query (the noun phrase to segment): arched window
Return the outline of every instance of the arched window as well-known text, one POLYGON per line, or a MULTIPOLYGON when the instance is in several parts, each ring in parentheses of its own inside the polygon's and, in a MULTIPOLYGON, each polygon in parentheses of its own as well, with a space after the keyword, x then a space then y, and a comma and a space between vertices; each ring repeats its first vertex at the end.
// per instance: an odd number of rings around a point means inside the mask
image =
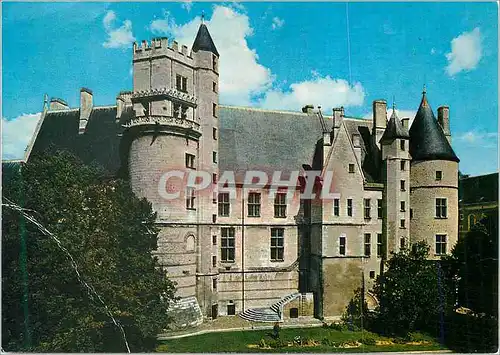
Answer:
POLYGON ((195 239, 194 235, 189 235, 186 239, 186 251, 194 251, 195 249, 195 239))

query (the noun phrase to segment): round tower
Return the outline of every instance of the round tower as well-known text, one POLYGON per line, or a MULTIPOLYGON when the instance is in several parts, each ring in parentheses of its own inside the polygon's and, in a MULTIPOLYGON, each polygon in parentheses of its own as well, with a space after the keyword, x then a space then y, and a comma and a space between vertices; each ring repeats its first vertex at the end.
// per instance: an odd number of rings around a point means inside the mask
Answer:
POLYGON ((410 154, 412 159, 410 174, 410 188, 411 218, 410 222, 412 243, 423 240, 430 246, 430 259, 436 259, 445 254, 449 254, 458 240, 458 166, 459 160, 452 148, 443 129, 438 123, 429 104, 424 90, 420 106, 410 129, 410 154))

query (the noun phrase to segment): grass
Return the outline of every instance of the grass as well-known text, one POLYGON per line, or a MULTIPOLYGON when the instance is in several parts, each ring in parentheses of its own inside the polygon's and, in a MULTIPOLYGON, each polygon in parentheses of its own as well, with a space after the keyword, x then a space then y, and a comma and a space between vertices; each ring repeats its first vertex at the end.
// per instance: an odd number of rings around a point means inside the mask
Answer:
MULTIPOLYGON (((380 345, 363 345, 353 348, 337 348, 325 345, 309 346, 295 346, 272 349, 254 348, 248 348, 249 344, 258 344, 262 338, 268 343, 272 341, 270 336, 271 330, 256 330, 254 331, 244 331, 209 333, 176 339, 161 341, 157 351, 162 352, 184 353, 213 352, 238 352, 242 353, 283 352, 313 353, 320 352, 377 352, 400 351, 414 351, 445 350, 446 348, 436 342, 433 338, 420 334, 415 334, 414 339, 429 341, 429 344, 421 345, 402 344, 380 345)), ((289 328, 280 330, 280 339, 286 342, 292 342, 295 336, 299 336, 303 339, 313 339, 317 341, 321 341, 326 338, 335 342, 356 341, 364 337, 372 337, 378 340, 391 340, 369 332, 340 331, 322 328, 289 328)))

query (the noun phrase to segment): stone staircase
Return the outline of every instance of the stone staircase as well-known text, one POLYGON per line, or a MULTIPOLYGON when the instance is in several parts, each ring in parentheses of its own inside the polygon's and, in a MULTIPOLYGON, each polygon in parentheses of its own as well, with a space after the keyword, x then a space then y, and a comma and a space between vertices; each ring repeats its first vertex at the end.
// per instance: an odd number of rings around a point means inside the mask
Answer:
POLYGON ((284 297, 277 302, 273 304, 268 308, 251 308, 244 311, 238 314, 240 318, 253 322, 282 322, 283 320, 282 314, 284 305, 300 297, 301 293, 295 293, 284 297))
POLYGON ((169 326, 172 330, 176 330, 189 328, 199 326, 203 321, 203 317, 201 309, 197 301, 196 297, 192 296, 190 297, 182 298, 179 300, 172 303, 170 307, 168 312, 171 319, 171 323, 169 326))

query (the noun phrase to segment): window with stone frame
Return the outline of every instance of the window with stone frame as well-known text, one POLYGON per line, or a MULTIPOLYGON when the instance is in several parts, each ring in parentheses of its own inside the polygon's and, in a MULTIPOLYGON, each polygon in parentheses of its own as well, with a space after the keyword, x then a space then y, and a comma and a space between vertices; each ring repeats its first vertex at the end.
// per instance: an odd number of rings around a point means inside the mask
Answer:
POLYGON ((383 244, 382 235, 383 234, 379 233, 377 235, 377 257, 382 257, 383 249, 383 244))
POLYGON ((406 210, 406 206, 405 201, 400 201, 400 212, 405 212, 406 210))
POLYGON ((222 227, 221 230, 221 262, 235 262, 235 227, 222 227))
POLYGON ((406 167, 406 162, 405 160, 401 160, 400 163, 400 169, 401 171, 405 171, 406 167))
POLYGON ((212 243, 213 245, 217 245, 217 235, 213 235, 212 238, 212 243))
POLYGON ((364 238, 364 253, 365 257, 370 257, 371 255, 371 236, 369 233, 365 233, 364 238))
POLYGON ((260 210, 261 204, 260 200, 261 194, 259 193, 254 192, 250 192, 248 196, 248 217, 260 217, 260 210))
POLYGON ((226 217, 230 215, 230 201, 229 199, 230 195, 227 191, 223 193, 219 193, 218 196, 218 212, 219 216, 222 216, 226 217))
POLYGON ((402 237, 400 239, 400 250, 402 250, 406 248, 406 238, 402 237))
POLYGON ((283 261, 284 259, 284 228, 271 228, 271 240, 270 249, 271 261, 283 261))
POLYGON ((436 181, 441 181, 442 179, 442 171, 436 171, 436 181))
POLYGON ((355 172, 354 168, 354 164, 349 164, 349 168, 348 166, 349 170, 349 173, 353 173, 355 172))
POLYGON ((406 189, 405 180, 401 180, 400 183, 400 187, 401 191, 406 191, 406 189))
POLYGON ((217 140, 217 128, 213 127, 213 139, 216 140, 217 140))
POLYGON ((347 216, 350 216, 350 218, 353 214, 353 212, 352 199, 347 199, 347 216))
POLYGON ((186 167, 191 169, 195 169, 195 155, 187 153, 185 155, 185 163, 186 167))
POLYGON ((217 56, 214 54, 213 53, 212 60, 212 68, 215 72, 216 71, 218 70, 217 61, 218 63, 217 59, 217 56))
POLYGON ((364 218, 367 219, 371 219, 371 200, 369 199, 364 199, 364 218))
POLYGON ((212 257, 212 266, 215 267, 217 266, 217 258, 214 254, 212 257))
POLYGON ((173 117, 178 118, 179 118, 181 109, 181 105, 178 103, 173 103, 173 117))
POLYGON ((213 291, 216 291, 217 289, 217 280, 218 279, 214 278, 212 280, 212 287, 213 291))
POLYGON ((186 119, 187 117, 188 106, 186 106, 182 105, 181 108, 181 117, 182 119, 186 119))
POLYGON ((445 198, 436 198, 436 218, 447 218, 447 199, 445 198))
POLYGON ((405 229, 406 228, 405 219, 401 219, 400 222, 400 227, 401 229, 405 229))
POLYGON ((279 192, 281 193, 276 193, 275 197, 274 206, 274 217, 277 218, 285 218, 286 216, 286 210, 287 206, 286 199, 286 193, 283 193, 279 192))
POLYGON ((194 210, 195 208, 195 192, 194 188, 190 187, 187 187, 186 190, 186 209, 190 210, 194 210))
POLYGON ((217 163, 217 152, 213 151, 213 155, 212 153, 213 157, 213 163, 217 163))
POLYGON ((378 199, 377 202, 377 213, 378 219, 382 219, 383 217, 383 201, 382 199, 378 199))
POLYGON ((446 254, 447 244, 447 236, 444 234, 437 234, 436 237, 436 246, 435 244, 436 255, 442 255, 446 254))
POLYGON ((405 140, 400 140, 400 148, 403 152, 405 149, 405 140))
POLYGON ((344 236, 340 236, 339 239, 339 255, 346 255, 346 237, 344 236))
POLYGON ((177 90, 182 92, 187 93, 187 78, 177 74, 176 77, 176 88, 177 90))
POLYGON ((339 216, 340 212, 340 199, 334 199, 334 216, 339 216))
POLYGON ((213 111, 213 117, 217 117, 217 104, 215 103, 214 102, 212 107, 213 111))
POLYGON ((213 92, 216 93, 217 93, 217 86, 216 82, 211 83, 214 85, 212 85, 213 89, 213 92))

